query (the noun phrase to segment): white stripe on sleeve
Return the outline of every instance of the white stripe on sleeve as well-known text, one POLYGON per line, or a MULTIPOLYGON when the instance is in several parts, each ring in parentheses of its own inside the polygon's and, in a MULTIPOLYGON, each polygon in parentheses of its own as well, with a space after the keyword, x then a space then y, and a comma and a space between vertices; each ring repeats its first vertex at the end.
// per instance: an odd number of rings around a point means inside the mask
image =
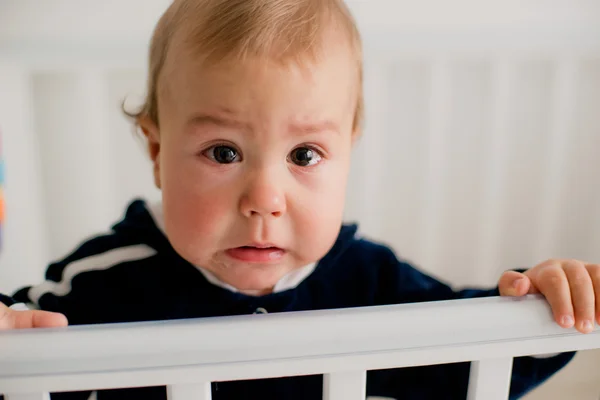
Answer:
POLYGON ((72 279, 79 274, 90 271, 106 270, 121 263, 139 260, 152 257, 158 252, 156 250, 146 245, 136 245, 111 250, 79 260, 73 262, 67 265, 63 271, 61 282, 46 281, 41 284, 30 289, 28 295, 32 303, 39 304, 39 300, 44 294, 49 293, 59 296, 66 296, 71 290, 72 279))

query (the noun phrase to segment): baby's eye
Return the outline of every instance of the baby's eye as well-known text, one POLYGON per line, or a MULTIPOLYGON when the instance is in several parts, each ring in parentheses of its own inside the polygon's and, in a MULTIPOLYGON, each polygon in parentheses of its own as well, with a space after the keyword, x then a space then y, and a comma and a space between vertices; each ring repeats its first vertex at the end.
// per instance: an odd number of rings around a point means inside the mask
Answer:
POLYGON ((295 164, 299 166, 310 166, 318 164, 322 158, 318 152, 308 147, 301 147, 293 150, 290 154, 290 160, 295 164))
POLYGON ((239 162, 239 155, 236 149, 230 146, 224 145, 217 145, 219 146, 214 146, 205 151, 204 154, 210 159, 220 164, 230 164, 235 162, 239 162))

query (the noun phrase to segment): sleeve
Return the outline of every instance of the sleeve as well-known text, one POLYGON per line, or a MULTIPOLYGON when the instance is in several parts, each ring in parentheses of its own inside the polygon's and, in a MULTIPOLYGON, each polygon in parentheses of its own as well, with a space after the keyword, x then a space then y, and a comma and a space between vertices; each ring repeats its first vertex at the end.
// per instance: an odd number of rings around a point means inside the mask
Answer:
POLYGON ((25 304, 17 302, 16 300, 10 297, 0 293, 0 303, 1 303, 7 306, 12 309, 21 310, 27 310, 28 308, 25 304))
MULTIPOLYGON (((37 309, 61 313, 65 315, 69 321, 69 325, 93 324, 111 322, 115 317, 115 305, 121 292, 114 287, 120 288, 118 280, 123 280, 126 268, 118 268, 126 263, 133 264, 137 261, 142 261, 157 254, 155 250, 144 244, 140 244, 138 238, 111 233, 106 235, 94 237, 80 245, 74 252, 62 260, 50 264, 45 273, 45 280, 40 284, 19 289, 12 297, 0 294, 0 301, 14 309, 37 309)), ((90 398, 91 390, 81 392, 51 393, 52 400, 84 400, 90 398)))
POLYGON ((61 313, 67 317, 70 325, 93 324, 114 322, 114 311, 106 305, 117 302, 128 293, 126 278, 133 273, 133 266, 156 255, 157 251, 148 245, 140 243, 138 238, 111 233, 107 235, 94 237, 80 245, 72 254, 60 261, 53 263, 47 268, 44 281, 38 285, 25 287, 17 291, 12 297, 12 301, 19 303, 26 304, 29 308, 61 313))
POLYGON ((104 252, 109 251, 109 247, 104 244, 109 237, 96 237, 82 244, 71 254, 62 260, 50 264, 46 269, 44 279, 41 283, 21 288, 12 295, 13 299, 19 303, 26 304, 29 308, 61 313, 67 316, 71 325, 72 320, 78 313, 77 306, 82 300, 80 287, 87 284, 87 277, 93 270, 97 270, 98 263, 94 261, 104 252))
MULTIPOLYGON (((398 259, 392 250, 385 248, 379 253, 381 257, 377 263, 380 267, 378 279, 379 286, 377 304, 394 304, 450 300, 472 298, 500 296, 498 287, 483 289, 470 288, 459 290, 452 289, 449 285, 426 274, 414 266, 398 259)), ((461 363, 417 368, 409 368, 401 374, 411 374, 422 375, 407 377, 408 381, 404 379, 383 379, 382 384, 391 390, 393 395, 406 392, 406 382, 439 382, 432 387, 424 388, 415 386, 414 390, 419 393, 423 390, 437 390, 445 387, 444 393, 449 395, 443 398, 465 399, 469 379, 470 363, 461 363), (401 388, 390 386, 390 382, 404 382, 401 388)), ((517 399, 541 384, 565 366, 574 357, 575 351, 548 356, 526 357, 514 358, 510 394, 510 399, 517 399)), ((423 397, 413 398, 429 398, 427 393, 423 393, 423 397)), ((516 270, 522 272, 522 268, 516 270)))
POLYGON ((377 280, 378 286, 377 303, 382 304, 394 304, 439 301, 485 297, 499 296, 498 287, 480 289, 474 288, 467 288, 459 290, 455 290, 447 284, 425 273, 407 262, 398 259, 393 251, 387 248, 380 248, 376 263, 379 268, 377 280))

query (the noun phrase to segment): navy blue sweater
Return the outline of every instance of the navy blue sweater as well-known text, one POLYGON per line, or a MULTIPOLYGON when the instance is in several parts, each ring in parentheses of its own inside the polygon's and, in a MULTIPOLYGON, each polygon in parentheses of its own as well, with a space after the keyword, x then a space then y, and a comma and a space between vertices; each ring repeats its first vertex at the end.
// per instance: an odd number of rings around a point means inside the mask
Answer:
MULTIPOLYGON (((260 307, 270 313, 369 306, 467 298, 499 295, 498 289, 454 291, 447 285, 426 275, 410 265, 399 260, 388 247, 355 237, 357 226, 343 226, 333 247, 311 274, 295 288, 259 297, 255 297, 233 292, 209 283, 201 272, 177 254, 155 222, 143 201, 137 200, 130 205, 123 220, 116 224, 109 234, 91 239, 62 261, 50 265, 46 273, 46 282, 40 286, 23 288, 4 302, 34 303, 41 309, 63 313, 72 325, 146 321, 252 314, 260 307), (83 265, 76 274, 66 272, 66 266, 83 265)), ((449 399, 466 399, 470 363, 460 363, 369 372, 367 386, 368 396, 382 396, 406 400, 449 399)), ((214 400, 273 399, 303 400, 322 399, 322 375, 262 380, 213 383, 214 400)), ((573 353, 566 353, 546 359, 524 357, 515 359, 510 393, 512 399, 518 398, 545 380, 561 368, 573 357, 573 353)), ((138 399, 153 400, 166 399, 165 387, 100 391, 97 400, 138 399)), ((86 399, 89 393, 52 394, 52 399, 86 399)))

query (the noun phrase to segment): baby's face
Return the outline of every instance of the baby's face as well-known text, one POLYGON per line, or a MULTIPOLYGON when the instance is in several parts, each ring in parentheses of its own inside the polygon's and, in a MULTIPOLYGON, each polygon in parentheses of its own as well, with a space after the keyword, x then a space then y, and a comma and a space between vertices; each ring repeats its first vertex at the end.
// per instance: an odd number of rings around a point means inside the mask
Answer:
POLYGON ((281 277, 289 272, 319 260, 330 250, 340 229, 353 137, 353 122, 358 86, 355 63, 349 50, 337 45, 318 63, 304 65, 268 63, 249 60, 205 67, 200 61, 181 55, 164 75, 163 90, 159 94, 160 128, 142 124, 151 138, 155 138, 158 151, 155 163, 158 183, 162 189, 165 225, 170 242, 181 256, 193 264, 208 269, 223 281, 247 293, 268 293, 281 277))

